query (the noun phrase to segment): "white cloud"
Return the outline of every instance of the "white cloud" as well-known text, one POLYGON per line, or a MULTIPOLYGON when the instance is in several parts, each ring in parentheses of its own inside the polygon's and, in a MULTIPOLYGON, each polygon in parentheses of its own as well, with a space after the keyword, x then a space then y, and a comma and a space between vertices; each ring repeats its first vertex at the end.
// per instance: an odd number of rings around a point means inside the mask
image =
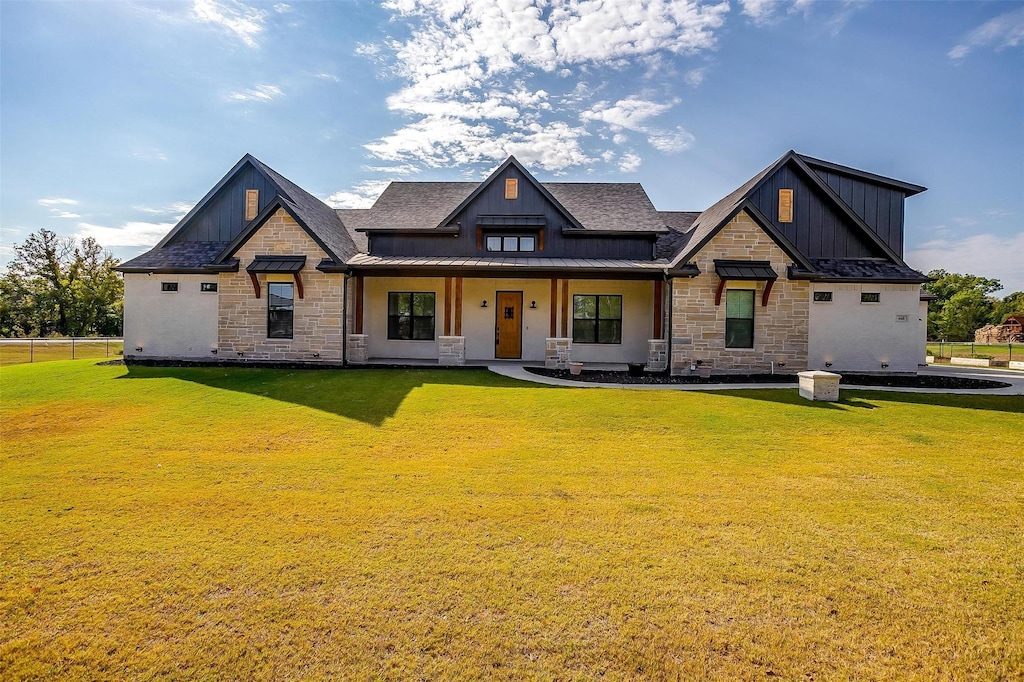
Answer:
POLYGON ((254 47, 258 45, 256 38, 263 31, 268 12, 247 6, 235 0, 227 0, 227 2, 217 2, 217 0, 194 0, 192 8, 192 17, 199 22, 212 24, 232 34, 250 47, 254 47))
POLYGON ((132 157, 140 160, 149 161, 166 161, 168 158, 164 152, 155 147, 135 147, 131 153, 132 157))
POLYGON ((652 132, 648 138, 648 142, 655 148, 666 153, 674 153, 682 151, 690 147, 695 140, 695 137, 687 131, 681 128, 677 128, 673 131, 666 131, 652 132))
POLYGON ((331 81, 336 83, 340 83, 341 81, 338 77, 326 72, 316 73, 315 77, 319 79, 331 81))
POLYGON ((363 171, 383 174, 395 176, 406 176, 420 173, 422 169, 413 164, 400 164, 396 165, 389 165, 377 166, 365 165, 361 167, 363 171))
POLYGON ((780 0, 740 0, 740 4, 743 8, 742 13, 748 16, 753 20, 755 24, 761 25, 770 22, 774 17, 775 11, 781 3, 780 0))
POLYGON ((391 182, 387 180, 368 180, 359 183, 349 190, 338 191, 325 198, 325 203, 334 208, 369 208, 391 182))
POLYGON ((134 210, 151 215, 158 216, 173 216, 176 221, 183 217, 186 213, 192 209, 193 205, 189 203, 179 201, 163 206, 150 207, 146 206, 133 206, 134 210))
POLYGON ((1014 235, 1002 236, 988 233, 975 235, 961 239, 943 238, 929 241, 910 249, 906 256, 907 263, 924 272, 940 268, 951 272, 968 273, 998 279, 1002 283, 1004 292, 1024 291, 1024 261, 1020 256, 1024 251, 1024 231, 1014 235))
POLYGON ((119 227, 102 226, 82 222, 78 224, 78 231, 73 235, 80 239, 87 237, 92 237, 105 248, 116 247, 147 246, 155 245, 162 238, 174 227, 174 223, 153 223, 137 221, 124 223, 119 227))
POLYGON ((51 206, 72 205, 78 205, 78 201, 73 199, 65 198, 43 198, 36 201, 39 205, 51 207, 51 206))
POLYGON ((277 86, 261 84, 249 89, 233 92, 228 95, 228 99, 236 101, 249 101, 266 102, 285 95, 277 86))
POLYGON ((657 115, 673 105, 623 96, 608 98, 617 104, 595 108, 591 98, 611 80, 593 89, 586 81, 605 71, 649 67, 645 76, 661 72, 663 58, 694 54, 715 48, 717 31, 729 9, 727 1, 705 6, 693 0, 606 0, 599 2, 560 0, 387 0, 383 5, 411 27, 407 38, 357 46, 356 53, 385 66, 385 75, 401 78, 405 84, 387 99, 388 108, 411 119, 395 131, 366 145, 368 152, 378 158, 435 167, 494 162, 514 148, 523 161, 534 157, 543 168, 557 172, 573 166, 590 164, 603 158, 603 149, 584 150, 581 140, 588 139, 591 147, 603 138, 589 137, 588 125, 602 124, 635 131, 642 120, 657 115), (539 72, 563 79, 572 90, 563 94, 531 85, 539 72))
POLYGON ((684 77, 686 83, 691 86, 696 87, 702 84, 706 77, 707 68, 698 68, 688 71, 684 77))
POLYGON ((678 101, 670 103, 661 103, 640 99, 636 97, 629 97, 610 105, 606 102, 599 102, 592 107, 590 111, 586 111, 581 114, 581 119, 585 121, 601 121, 609 125, 613 131, 624 129, 639 131, 647 130, 643 123, 650 118, 655 117, 672 108, 678 101))
POLYGON ((620 157, 619 164, 619 170, 625 173, 634 172, 640 167, 642 160, 640 156, 632 152, 627 152, 620 157))
POLYGON ((291 5, 284 3, 278 3, 273 5, 274 11, 281 14, 291 12, 293 8, 291 5))
POLYGON ((65 219, 70 218, 77 218, 81 217, 80 214, 65 211, 58 209, 51 209, 51 211, 54 215, 52 217, 65 219))
POLYGON ((1015 10, 1006 12, 988 21, 969 32, 961 41, 949 51, 948 56, 955 60, 963 59, 975 48, 992 46, 998 51, 1010 47, 1016 47, 1024 44, 1024 7, 1015 10))

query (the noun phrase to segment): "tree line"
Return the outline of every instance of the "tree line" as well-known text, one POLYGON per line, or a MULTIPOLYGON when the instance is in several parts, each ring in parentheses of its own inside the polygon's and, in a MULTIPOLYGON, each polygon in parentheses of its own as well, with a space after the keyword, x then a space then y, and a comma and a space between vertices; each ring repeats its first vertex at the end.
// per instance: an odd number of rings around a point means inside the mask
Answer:
MULTIPOLYGON (((14 257, 0 281, 0 337, 63 336, 119 336, 122 332, 123 306, 123 280, 114 269, 118 261, 92 238, 61 237, 46 229, 41 229, 13 248, 14 257)), ((951 273, 940 269, 927 273, 934 281, 924 285, 924 289, 938 298, 929 305, 928 334, 930 339, 956 341, 973 340, 974 331, 988 324, 1000 324, 1010 315, 1024 315, 1024 292, 1016 291, 1000 299, 992 294, 1002 288, 999 280, 968 274, 951 273)))
POLYGON ((1017 291, 1000 298, 991 294, 1003 288, 999 280, 968 274, 951 273, 941 269, 927 273, 934 281, 924 285, 924 289, 938 298, 929 304, 928 323, 928 338, 935 340, 960 341, 973 341, 975 331, 988 324, 1000 325, 1009 315, 1024 315, 1024 292, 1017 291))
POLYGON ((119 336, 122 332, 123 306, 123 280, 114 269, 118 260, 90 237, 78 240, 74 237, 62 237, 49 230, 41 229, 13 248, 14 256, 0 282, 0 337, 91 336, 119 336))

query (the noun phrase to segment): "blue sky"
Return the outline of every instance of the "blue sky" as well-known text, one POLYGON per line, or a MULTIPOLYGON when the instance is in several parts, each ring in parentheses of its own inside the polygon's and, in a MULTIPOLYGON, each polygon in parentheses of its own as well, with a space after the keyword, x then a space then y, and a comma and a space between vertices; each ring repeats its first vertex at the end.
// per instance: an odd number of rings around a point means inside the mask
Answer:
POLYGON ((231 0, 185 2, 0 2, 0 264, 9 261, 12 246, 39 228, 95 238, 121 258, 151 247, 247 151, 336 207, 368 205, 389 180, 479 179, 512 152, 542 180, 640 181, 660 210, 699 210, 711 205, 789 149, 930 187, 907 202, 906 259, 918 269, 942 268, 1000 278, 1006 291, 1024 290, 1024 2, 849 2, 751 0, 701 3, 667 0, 606 0, 597 3, 538 0, 241 3, 231 0))

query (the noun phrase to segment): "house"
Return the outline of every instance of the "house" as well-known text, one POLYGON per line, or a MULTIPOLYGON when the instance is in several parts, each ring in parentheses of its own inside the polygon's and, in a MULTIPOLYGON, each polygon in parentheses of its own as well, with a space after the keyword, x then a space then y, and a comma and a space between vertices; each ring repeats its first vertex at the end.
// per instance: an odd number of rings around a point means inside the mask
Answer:
POLYGON ((707 366, 718 372, 757 372, 828 368, 838 371, 915 372, 924 358, 926 307, 919 286, 929 279, 903 262, 904 200, 926 188, 789 152, 703 212, 658 211, 638 183, 539 182, 512 156, 482 182, 392 182, 369 209, 333 209, 252 156, 246 154, 152 250, 120 265, 125 284, 125 359, 348 364, 419 361, 458 365, 509 359, 565 367, 568 361, 634 363, 680 375, 707 366))

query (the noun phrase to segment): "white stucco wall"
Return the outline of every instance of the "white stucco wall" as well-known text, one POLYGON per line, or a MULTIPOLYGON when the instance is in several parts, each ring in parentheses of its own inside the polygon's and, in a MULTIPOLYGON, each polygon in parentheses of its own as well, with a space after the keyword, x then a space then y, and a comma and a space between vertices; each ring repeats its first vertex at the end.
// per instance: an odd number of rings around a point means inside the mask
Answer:
POLYGON ((217 346, 218 292, 200 292, 201 282, 218 282, 218 275, 146 274, 124 274, 124 351, 126 357, 153 358, 179 358, 212 359, 216 357, 209 352, 217 346), (162 282, 178 282, 178 292, 162 292, 162 282), (141 346, 143 350, 139 353, 134 349, 141 346))
POLYGON ((810 302, 808 364, 809 369, 826 369, 825 362, 831 362, 830 371, 891 372, 915 372, 924 360, 924 337, 919 285, 873 284, 836 284, 814 283, 812 291, 832 291, 833 302, 810 302), (876 292, 880 294, 880 303, 860 303, 861 292, 876 292), (882 363, 888 363, 888 368, 882 368, 882 363))
MULTIPOLYGON (((438 344, 436 337, 444 334, 444 278, 412 278, 366 277, 364 287, 364 331, 367 335, 368 358, 411 359, 434 359, 438 357, 438 344), (435 292, 435 341, 400 341, 387 339, 387 298, 390 291, 435 292)), ((522 361, 544 362, 546 338, 550 337, 551 279, 505 279, 463 278, 462 334, 466 339, 466 361, 494 360, 495 301, 497 292, 523 292, 522 361), (485 299, 488 304, 485 309, 481 304, 485 299), (534 300, 537 308, 529 307, 534 300)), ((623 295, 622 343, 613 345, 597 344, 574 344, 573 358, 585 362, 646 362, 648 355, 647 342, 653 332, 653 281, 569 280, 568 337, 572 334, 572 294, 623 295)), ((561 336, 560 285, 556 300, 557 336, 561 336)))

